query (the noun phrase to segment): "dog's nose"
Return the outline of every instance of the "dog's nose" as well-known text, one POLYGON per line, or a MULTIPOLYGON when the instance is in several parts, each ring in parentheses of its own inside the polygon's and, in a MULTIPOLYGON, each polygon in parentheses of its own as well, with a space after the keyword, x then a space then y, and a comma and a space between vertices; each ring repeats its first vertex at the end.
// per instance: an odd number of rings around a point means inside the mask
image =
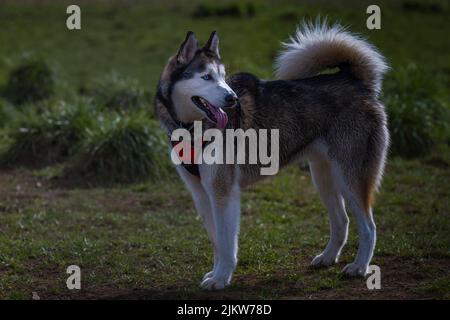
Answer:
POLYGON ((231 93, 229 93, 225 95, 225 102, 227 107, 229 107, 233 106, 237 103, 238 99, 236 95, 231 93))

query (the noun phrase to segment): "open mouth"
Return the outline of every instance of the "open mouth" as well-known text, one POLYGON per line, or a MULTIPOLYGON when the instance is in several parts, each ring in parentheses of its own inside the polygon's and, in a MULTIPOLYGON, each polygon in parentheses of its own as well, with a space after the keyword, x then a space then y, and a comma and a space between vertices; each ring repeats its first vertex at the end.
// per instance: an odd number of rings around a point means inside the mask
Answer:
POLYGON ((195 96, 191 98, 194 104, 201 110, 205 113, 209 120, 210 120, 216 124, 218 128, 225 128, 226 125, 228 121, 228 117, 226 113, 219 107, 217 107, 208 102, 207 100, 203 98, 198 96, 195 96))

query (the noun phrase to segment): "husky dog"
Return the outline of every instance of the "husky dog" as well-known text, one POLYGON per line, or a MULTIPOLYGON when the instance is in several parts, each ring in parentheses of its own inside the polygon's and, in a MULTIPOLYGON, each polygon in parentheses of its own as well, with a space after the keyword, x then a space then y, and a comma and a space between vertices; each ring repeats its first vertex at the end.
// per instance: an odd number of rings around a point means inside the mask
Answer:
MULTIPOLYGON (((344 274, 351 276, 365 276, 374 251, 376 239, 376 229, 372 212, 373 198, 382 178, 389 141, 386 116, 383 104, 378 99, 383 75, 388 68, 383 57, 373 46, 337 25, 329 26, 325 23, 309 24, 303 23, 276 59, 276 81, 265 81, 247 73, 238 73, 225 79, 225 69, 220 57, 218 36, 214 31, 205 46, 200 48, 193 32, 188 33, 177 54, 170 58, 161 75, 156 100, 156 110, 162 125, 170 135, 173 130, 182 127, 189 128, 193 121, 201 120, 205 127, 255 129, 279 129, 279 155, 280 167, 304 159, 308 160, 313 181, 329 214, 331 236, 326 248, 311 261, 313 266, 329 266, 336 263, 347 240, 349 220, 345 208, 350 209, 358 226, 359 247, 355 260, 343 269, 344 274), (322 72, 331 68, 339 68, 336 73, 322 72)), ((220 290, 229 284, 237 262, 241 190, 260 178, 259 165, 200 164, 193 170, 187 166, 177 166, 177 170, 192 195, 195 206, 204 223, 214 250, 214 265, 212 271, 205 274, 200 286, 206 289, 220 290)))

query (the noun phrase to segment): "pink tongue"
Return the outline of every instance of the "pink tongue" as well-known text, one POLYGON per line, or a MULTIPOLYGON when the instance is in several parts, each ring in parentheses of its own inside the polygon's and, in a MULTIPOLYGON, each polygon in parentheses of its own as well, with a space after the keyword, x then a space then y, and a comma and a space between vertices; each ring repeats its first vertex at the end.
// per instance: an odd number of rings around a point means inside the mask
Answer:
POLYGON ((228 117, 226 113, 220 108, 211 108, 214 110, 212 110, 217 121, 217 127, 221 129, 225 127, 228 121, 228 117))

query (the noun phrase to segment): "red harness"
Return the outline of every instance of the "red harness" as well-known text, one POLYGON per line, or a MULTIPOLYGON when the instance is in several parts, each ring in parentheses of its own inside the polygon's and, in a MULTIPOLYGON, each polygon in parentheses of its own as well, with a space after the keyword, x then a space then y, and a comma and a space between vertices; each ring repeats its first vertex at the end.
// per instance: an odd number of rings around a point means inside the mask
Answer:
MULTIPOLYGON (((194 146, 194 142, 191 140, 190 147, 190 160, 189 158, 189 154, 184 155, 184 149, 186 149, 185 145, 183 145, 183 141, 171 141, 172 147, 177 154, 179 158, 182 162, 181 165, 191 174, 199 178, 200 178, 199 168, 197 163, 195 163, 197 158, 198 153, 194 146)), ((207 142, 202 140, 201 143, 202 149, 206 144, 207 142)))

